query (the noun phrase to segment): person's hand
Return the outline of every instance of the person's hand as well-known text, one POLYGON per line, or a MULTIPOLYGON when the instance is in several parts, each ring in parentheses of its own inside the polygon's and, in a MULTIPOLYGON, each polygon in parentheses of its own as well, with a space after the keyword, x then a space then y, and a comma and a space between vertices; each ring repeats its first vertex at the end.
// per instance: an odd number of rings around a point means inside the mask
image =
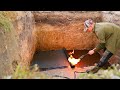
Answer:
POLYGON ((87 53, 90 55, 94 54, 96 52, 93 50, 91 50, 87 53))

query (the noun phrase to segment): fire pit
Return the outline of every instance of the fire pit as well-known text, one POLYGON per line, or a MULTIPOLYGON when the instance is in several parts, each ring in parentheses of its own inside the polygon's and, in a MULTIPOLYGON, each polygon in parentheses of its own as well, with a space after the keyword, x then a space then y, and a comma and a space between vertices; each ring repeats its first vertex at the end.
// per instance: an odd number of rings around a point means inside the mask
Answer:
POLYGON ((88 50, 73 50, 75 51, 71 50, 67 50, 67 52, 69 55, 68 60, 71 66, 71 68, 76 68, 74 67, 81 68, 91 66, 92 66, 96 63, 99 62, 100 58, 100 54, 98 53, 93 54, 95 55, 90 55, 86 54, 88 53, 88 50), (71 53, 72 51, 72 55, 71 53), (73 54, 73 52, 74 52, 74 53, 73 54), (80 57, 81 57, 81 58, 80 59, 80 57))
POLYGON ((79 59, 79 57, 87 53, 89 51, 87 50, 73 50, 75 51, 71 50, 61 49, 62 50, 58 50, 44 51, 37 51, 34 56, 32 61, 31 64, 32 65, 38 64, 38 65, 40 68, 40 70, 44 70, 59 69, 57 68, 61 69, 69 67, 71 67, 73 70, 75 67, 80 68, 91 66, 92 66, 99 61, 100 57, 101 56, 97 53, 93 55, 86 55, 83 59, 79 59), (73 52, 72 53, 72 54, 69 53, 73 52))
POLYGON ((59 49, 61 50, 57 50, 43 51, 37 51, 34 55, 33 59, 31 63, 31 66, 35 65, 39 66, 39 70, 53 77, 53 76, 66 77, 73 79, 73 78, 78 77, 75 75, 79 75, 74 73, 81 72, 79 73, 84 72, 88 69, 91 68, 94 64, 98 62, 100 58, 100 55, 97 53, 93 55, 87 55, 79 61, 80 60, 78 58, 82 56, 83 55, 84 55, 89 51, 87 50, 74 50, 74 52, 74 54, 70 54, 73 50, 59 49), (69 58, 72 58, 73 60, 79 60, 77 61, 73 63, 70 62, 69 58), (72 55, 72 57, 69 56, 72 55))

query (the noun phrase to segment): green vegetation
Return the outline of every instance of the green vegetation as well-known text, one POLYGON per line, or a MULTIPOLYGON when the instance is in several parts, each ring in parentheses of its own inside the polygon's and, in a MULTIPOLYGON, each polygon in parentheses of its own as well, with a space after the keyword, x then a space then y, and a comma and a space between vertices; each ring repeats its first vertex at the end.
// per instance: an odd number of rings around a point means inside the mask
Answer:
POLYGON ((13 27, 12 23, 11 22, 10 18, 9 18, 5 16, 5 12, 1 11, 0 12, 0 27, 1 27, 6 31, 10 31, 13 27))
MULTIPOLYGON (((113 65, 107 69, 105 70, 106 69, 101 69, 96 73, 95 74, 89 73, 90 74, 86 73, 79 73, 79 76, 75 79, 120 79, 120 65, 116 64, 118 65, 113 65)), ((18 65, 15 71, 12 75, 3 77, 3 79, 53 79, 53 77, 46 75, 46 74, 39 71, 35 71, 37 70, 34 68, 31 70, 26 67, 20 67, 20 65, 18 65)))
POLYGON ((76 78, 81 79, 120 79, 120 65, 116 64, 118 65, 113 65, 107 69, 105 70, 106 69, 101 69, 96 73, 95 74, 91 73, 80 73, 78 77, 76 78))
POLYGON ((34 71, 34 67, 31 71, 29 68, 25 67, 22 66, 22 67, 19 65, 18 65, 14 73, 11 75, 3 77, 3 79, 50 79, 50 77, 45 74, 40 72, 34 71))

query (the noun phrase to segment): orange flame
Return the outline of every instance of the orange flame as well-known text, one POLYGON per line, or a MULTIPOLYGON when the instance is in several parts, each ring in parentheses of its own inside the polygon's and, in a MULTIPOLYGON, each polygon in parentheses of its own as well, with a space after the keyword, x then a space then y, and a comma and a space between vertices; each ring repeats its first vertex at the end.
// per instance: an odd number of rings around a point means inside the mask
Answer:
POLYGON ((68 60, 72 65, 76 65, 80 60, 81 59, 76 59, 71 55, 74 54, 74 50, 68 54, 71 56, 68 58, 68 60))

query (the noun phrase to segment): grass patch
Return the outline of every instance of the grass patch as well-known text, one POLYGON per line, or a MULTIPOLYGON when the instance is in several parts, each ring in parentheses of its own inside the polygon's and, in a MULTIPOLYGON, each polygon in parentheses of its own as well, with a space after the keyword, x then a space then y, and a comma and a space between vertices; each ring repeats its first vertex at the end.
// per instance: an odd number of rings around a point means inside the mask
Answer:
POLYGON ((1 10, 0 15, 0 27, 3 28, 7 33, 7 31, 11 31, 11 30, 13 27, 11 20, 8 16, 5 15, 5 12, 2 12, 1 10))
POLYGON ((76 78, 79 79, 120 79, 120 65, 119 64, 115 65, 116 64, 112 65, 112 69, 110 66, 108 69, 104 70, 105 69, 101 69, 96 73, 95 74, 89 73, 80 73, 78 77, 76 78))
POLYGON ((22 66, 22 67, 19 65, 18 65, 14 73, 11 75, 3 77, 3 79, 50 79, 52 78, 43 73, 39 71, 38 72, 34 71, 34 67, 31 71, 28 67, 23 66, 25 67, 22 66))

